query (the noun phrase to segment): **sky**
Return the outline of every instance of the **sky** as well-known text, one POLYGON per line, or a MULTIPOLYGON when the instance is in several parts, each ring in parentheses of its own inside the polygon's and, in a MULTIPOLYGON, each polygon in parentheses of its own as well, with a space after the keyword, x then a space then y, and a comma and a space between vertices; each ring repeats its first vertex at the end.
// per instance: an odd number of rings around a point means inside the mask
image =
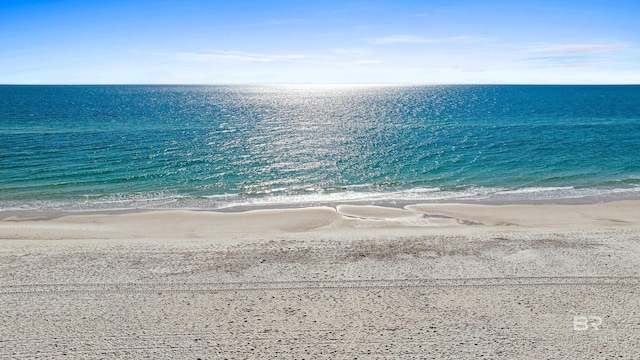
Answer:
POLYGON ((260 84, 265 83, 384 84, 640 84, 640 0, 552 0, 423 1, 400 0, 339 1, 157 0, 66 0, 30 1, 0 0, 0 84, 260 84))

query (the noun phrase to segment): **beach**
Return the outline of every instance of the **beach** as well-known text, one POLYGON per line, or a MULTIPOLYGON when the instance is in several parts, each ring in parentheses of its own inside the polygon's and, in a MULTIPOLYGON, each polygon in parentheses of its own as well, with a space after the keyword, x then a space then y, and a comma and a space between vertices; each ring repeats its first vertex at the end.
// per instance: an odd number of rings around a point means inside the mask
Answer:
POLYGON ((0 86, 0 358, 138 359, 142 358, 193 359, 501 358, 506 359, 575 358, 640 358, 640 141, 639 86, 509 85, 304 85, 120 85, 0 86))
POLYGON ((180 210, 111 212, 3 212, 0 222, 0 318, 0 358, 190 358, 195 359, 250 358, 630 358, 640 357, 640 202, 633 200, 584 204, 548 205, 412 204, 400 208, 343 204, 332 206, 228 212, 180 210))

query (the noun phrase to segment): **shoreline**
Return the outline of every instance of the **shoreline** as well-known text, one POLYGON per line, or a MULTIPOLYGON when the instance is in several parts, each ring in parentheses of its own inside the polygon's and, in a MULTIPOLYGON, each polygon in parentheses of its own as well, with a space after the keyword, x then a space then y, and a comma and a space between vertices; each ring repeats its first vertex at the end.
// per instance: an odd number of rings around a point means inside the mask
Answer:
POLYGON ((57 216, 61 214, 99 214, 178 210, 201 211, 212 211, 230 213, 258 210, 318 207, 335 207, 339 205, 371 205, 398 208, 416 204, 448 204, 513 205, 575 205, 601 203, 630 200, 640 200, 640 187, 600 189, 595 188, 554 187, 543 188, 534 187, 518 189, 504 189, 478 188, 459 191, 417 188, 401 190, 396 192, 349 192, 277 195, 273 196, 245 196, 237 194, 230 194, 211 196, 188 196, 173 194, 149 194, 148 199, 142 194, 117 195, 113 198, 106 197, 45 199, 0 200, 0 218, 20 214, 33 214, 57 216))
POLYGON ((583 204, 509 204, 497 205, 458 203, 415 203, 393 207, 373 205, 342 204, 330 206, 254 209, 236 212, 182 209, 154 210, 141 209, 137 210, 82 212, 40 212, 34 211, 0 213, 0 240, 27 239, 31 236, 46 239, 81 238, 91 233, 90 239, 193 238, 213 240, 222 239, 226 236, 256 238, 263 236, 340 236, 348 234, 369 233, 374 236, 385 234, 392 237, 395 232, 419 234, 426 231, 430 233, 441 231, 471 234, 475 232, 498 232, 508 230, 558 230, 611 228, 640 229, 640 199, 608 202, 583 204), (49 229, 55 225, 55 230, 49 229))

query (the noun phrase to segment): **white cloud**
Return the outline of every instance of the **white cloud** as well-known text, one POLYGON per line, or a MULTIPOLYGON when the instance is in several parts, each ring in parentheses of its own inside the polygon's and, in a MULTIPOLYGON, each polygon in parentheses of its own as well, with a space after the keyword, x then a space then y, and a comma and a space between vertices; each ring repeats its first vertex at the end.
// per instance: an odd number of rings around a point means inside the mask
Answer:
POLYGON ((419 36, 409 35, 392 35, 394 36, 389 36, 370 39, 370 42, 377 44, 386 44, 407 43, 429 43, 435 41, 432 39, 424 38, 419 36))
POLYGON ((379 60, 365 59, 361 60, 357 60, 352 62, 352 64, 357 65, 372 65, 379 64, 380 62, 379 60))
POLYGON ((532 52, 551 54, 579 54, 598 53, 622 50, 628 47, 626 44, 616 43, 614 44, 571 44, 541 45, 533 47, 532 52))
POLYGON ((498 39, 497 37, 489 37, 467 36, 456 36, 450 38, 442 39, 442 41, 447 41, 468 42, 481 42, 494 41, 498 39))
POLYGON ((585 67, 597 65, 600 66, 607 65, 613 53, 621 51, 627 48, 627 44, 617 43, 611 44, 554 44, 532 45, 527 52, 533 55, 525 59, 537 67, 585 67))
POLYGON ((281 55, 248 53, 239 51, 216 51, 218 52, 200 53, 187 53, 187 52, 171 54, 171 56, 184 61, 204 62, 208 62, 220 60, 230 60, 250 62, 268 63, 271 62, 286 62, 300 60, 310 59, 311 57, 307 55, 295 54, 285 54, 281 55))
POLYGON ((429 38, 413 35, 408 35, 395 35, 375 38, 369 39, 369 42, 376 44, 398 44, 403 43, 407 44, 432 43, 455 42, 483 42, 495 40, 497 38, 488 37, 466 36, 458 36, 442 38, 429 38))
POLYGON ((546 67, 586 67, 593 64, 595 62, 583 56, 543 56, 539 57, 533 57, 526 60, 532 63, 534 67, 539 67, 543 68, 546 67))
POLYGON ((332 53, 342 55, 368 55, 372 53, 372 49, 362 48, 335 48, 331 50, 332 53))

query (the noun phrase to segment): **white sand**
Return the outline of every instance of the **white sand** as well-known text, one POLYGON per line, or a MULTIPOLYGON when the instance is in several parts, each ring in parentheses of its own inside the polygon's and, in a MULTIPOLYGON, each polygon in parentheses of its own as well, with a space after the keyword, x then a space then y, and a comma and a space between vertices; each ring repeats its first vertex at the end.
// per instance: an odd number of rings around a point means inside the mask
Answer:
POLYGON ((79 215, 46 219, 5 217, 0 223, 0 358, 330 358, 609 358, 640 359, 640 201, 625 201, 587 205, 466 205, 460 204, 414 205, 401 209, 346 205, 320 208, 252 211, 241 213, 174 211, 113 215, 79 215))

